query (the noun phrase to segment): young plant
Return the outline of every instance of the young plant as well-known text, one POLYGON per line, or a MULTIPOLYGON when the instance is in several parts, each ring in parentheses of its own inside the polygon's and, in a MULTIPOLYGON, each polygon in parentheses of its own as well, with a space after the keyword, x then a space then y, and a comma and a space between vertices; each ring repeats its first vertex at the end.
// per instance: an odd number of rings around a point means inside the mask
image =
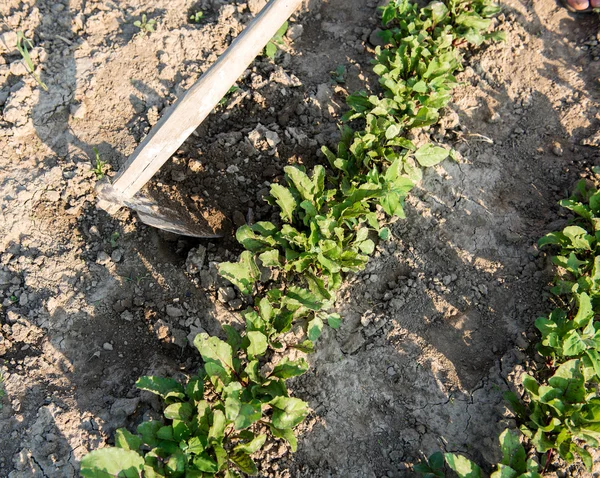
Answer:
POLYGON ((148 20, 146 14, 142 14, 142 16, 141 20, 138 20, 134 22, 134 26, 135 26, 139 28, 141 33, 151 33, 155 31, 156 20, 152 19, 148 20))
POLYGON ((283 37, 287 31, 289 24, 287 20, 277 31, 273 37, 265 47, 264 53, 268 58, 274 59, 276 55, 279 46, 284 45, 283 37))
POLYGON ((117 242, 120 237, 120 233, 117 231, 115 231, 111 234, 110 239, 110 243, 112 248, 116 248, 117 246, 117 242))
POLYGON ((44 91, 48 91, 48 87, 35 72, 35 66, 33 62, 29 53, 29 49, 33 49, 33 44, 31 40, 27 39, 22 31, 17 32, 17 49, 21 55, 24 63, 29 73, 36 81, 39 85, 44 91))
POLYGON ((106 162, 102 161, 98 150, 95 146, 93 150, 95 154, 95 165, 93 171, 96 175, 96 179, 98 180, 102 179, 105 175, 104 169, 106 165, 106 162))
POLYGON ((194 23, 199 23, 203 20, 204 16, 204 12, 200 10, 190 16, 190 20, 194 23))
POLYGON ((345 83, 346 73, 346 67, 343 65, 339 65, 334 71, 330 72, 332 78, 334 82, 339 84, 343 84, 345 83))

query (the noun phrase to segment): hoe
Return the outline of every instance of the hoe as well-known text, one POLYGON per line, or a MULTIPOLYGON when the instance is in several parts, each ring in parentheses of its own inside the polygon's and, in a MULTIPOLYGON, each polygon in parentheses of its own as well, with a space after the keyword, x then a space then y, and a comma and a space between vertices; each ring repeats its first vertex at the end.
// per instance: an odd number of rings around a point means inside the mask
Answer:
POLYGON ((97 187, 98 199, 97 206, 111 214, 115 213, 124 206, 135 210, 144 223, 176 234, 204 238, 220 237, 219 233, 206 224, 198 223, 167 206, 161 205, 141 194, 140 190, 194 131, 217 105, 281 26, 299 6, 303 0, 271 0, 202 77, 169 108, 116 174, 112 184, 107 182, 99 183, 97 187))

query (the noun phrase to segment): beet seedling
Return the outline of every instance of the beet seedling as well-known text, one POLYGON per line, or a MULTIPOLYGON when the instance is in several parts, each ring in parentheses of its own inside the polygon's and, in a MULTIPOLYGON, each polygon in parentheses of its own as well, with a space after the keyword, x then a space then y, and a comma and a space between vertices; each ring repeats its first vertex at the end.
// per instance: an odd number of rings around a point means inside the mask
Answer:
POLYGON ((152 19, 148 20, 146 14, 142 14, 142 16, 141 20, 138 20, 133 23, 134 25, 135 26, 139 28, 141 33, 151 33, 155 31, 156 20, 152 19))
POLYGON ((199 23, 203 20, 204 16, 204 12, 202 11, 198 11, 196 12, 190 16, 190 20, 194 23, 199 23))

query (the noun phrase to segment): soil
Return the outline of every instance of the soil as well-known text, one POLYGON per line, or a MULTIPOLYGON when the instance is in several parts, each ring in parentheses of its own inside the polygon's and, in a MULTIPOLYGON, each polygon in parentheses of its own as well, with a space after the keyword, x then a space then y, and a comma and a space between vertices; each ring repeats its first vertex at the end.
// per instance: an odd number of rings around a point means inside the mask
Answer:
MULTIPOLYGON (((263 201, 269 181, 280 181, 285 164, 321 162, 320 145, 335 145, 345 95, 360 89, 378 89, 369 65, 377 26, 376 1, 344 0, 315 1, 292 19, 293 28, 275 62, 259 57, 238 82, 238 89, 188 140, 148 185, 146 192, 225 235, 222 239, 198 240, 162 232, 142 224, 133 212, 123 209, 113 216, 95 208, 95 147, 113 175, 168 106, 210 66, 262 5, 260 1, 124 0, 120 2, 69 0, 5 0, 0 6, 0 186, 0 366, 7 394, 0 412, 0 477, 77 477, 78 461, 90 450, 109 442, 116 427, 132 426, 158 409, 158 402, 133 387, 139 375, 158 374, 181 377, 198 367, 199 358, 188 342, 198 331, 220 334, 220 324, 238 321, 243 300, 216 275, 216 264, 240 253, 231 233, 236 225, 271 217, 274 211, 263 201), (45 93, 24 68, 15 47, 17 30, 35 41, 32 56, 49 91, 45 93), (157 20, 157 31, 142 35, 133 23, 144 13, 157 20), (331 74, 340 64, 346 67, 345 83, 334 82, 331 74), (198 25, 188 19, 200 8, 206 15, 198 25)), ((504 426, 516 426, 501 398, 505 389, 518 389, 521 375, 530 362, 533 319, 549 310, 547 286, 554 272, 548 258, 534 245, 540 236, 563 225, 569 217, 557 204, 600 158, 600 53, 597 15, 573 16, 551 0, 507 0, 497 25, 507 33, 507 41, 473 50, 442 124, 414 136, 457 148, 463 159, 429 169, 406 203, 407 219, 392 223, 393 240, 380 244, 366 271, 349 278, 338 307, 346 320, 338 331, 327 330, 311 360, 311 372, 291 383, 296 396, 308 401, 313 411, 299 430, 299 452, 292 454, 277 441, 259 459, 261 477, 405 477, 420 458, 440 449, 464 453, 488 467, 500 457, 496 438, 504 426)), ((588 476, 581 466, 559 463, 549 476, 588 476)), ((593 473, 600 472, 599 456, 593 473)))

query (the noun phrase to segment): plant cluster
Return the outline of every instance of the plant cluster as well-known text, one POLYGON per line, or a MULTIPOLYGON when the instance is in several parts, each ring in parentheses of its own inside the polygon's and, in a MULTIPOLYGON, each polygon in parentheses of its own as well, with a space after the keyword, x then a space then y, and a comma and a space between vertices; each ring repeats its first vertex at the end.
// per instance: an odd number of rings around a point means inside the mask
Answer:
POLYGON ((339 315, 331 312, 345 273, 363 270, 378 241, 390 238, 390 230, 383 225, 385 215, 403 217, 403 201, 423 167, 434 166, 449 156, 449 150, 430 144, 418 147, 403 136, 409 129, 429 125, 449 99, 450 90, 456 83, 453 74, 462 67, 462 46, 480 43, 492 21, 487 18, 498 11, 483 0, 450 0, 445 4, 438 2, 420 10, 405 0, 395 0, 383 9, 388 49, 378 49, 374 63, 383 91, 380 96, 355 95, 348 100, 352 110, 346 119, 354 121, 356 130, 345 124, 336 152, 322 148, 330 168, 318 165, 309 171, 299 166, 285 167, 285 184, 271 184, 269 202, 280 211, 278 221, 241 226, 235 236, 245 249, 237 262, 220 263, 219 273, 247 296, 253 296, 253 305, 243 312, 245 330, 223 326, 227 341, 200 333, 194 342, 204 362, 197 376, 189 378, 185 387, 174 380, 143 376, 137 383, 138 388, 155 393, 165 401, 164 420, 141 423, 135 435, 125 430, 117 431, 114 448, 105 448, 91 452, 81 461, 82 476, 143 476, 154 477, 238 476, 238 471, 252 475, 257 469, 250 455, 259 450, 269 437, 285 439, 293 451, 297 447, 293 430, 309 413, 308 403, 291 396, 285 381, 306 372, 309 364, 302 358, 291 359, 289 351, 311 352, 325 325, 336 328, 342 323, 339 315), (410 64, 400 72, 396 57, 399 50, 410 59, 410 64), (290 338, 290 331, 304 331, 304 338, 299 341, 290 338))
MULTIPOLYGON (((504 430, 499 437, 500 446, 502 453, 502 459, 496 470, 491 474, 491 478, 541 478, 542 476, 539 472, 539 464, 533 458, 527 458, 526 450, 521 443, 519 435, 515 432, 504 430)), ((459 454, 436 452, 426 460, 414 466, 414 471, 421 474, 425 478, 444 478, 446 474, 446 464, 461 478, 479 478, 483 477, 481 467, 459 454)))
MULTIPOLYGON (((556 454, 570 464, 579 456, 588 470, 592 469, 593 459, 586 447, 598 447, 600 443, 600 396, 597 389, 600 379, 600 322, 595 319, 600 312, 600 191, 582 181, 577 186, 574 196, 559 203, 577 215, 572 223, 561 231, 551 232, 539 240, 538 247, 553 246, 558 253, 551 258, 559 270, 552 291, 559 306, 547 316, 538 318, 534 324, 542 336, 535 349, 544 358, 544 365, 534 375, 527 373, 523 377, 524 397, 519 397, 513 392, 506 392, 505 397, 521 424, 520 430, 539 454, 543 454, 541 461, 545 471, 556 454)), ((455 468, 449 460, 450 454, 446 454, 446 460, 461 478, 476 478, 482 475, 477 465, 464 457, 460 457, 461 469, 455 468)), ((439 453, 415 467, 415 471, 433 477, 434 464, 439 464, 439 453)), ((527 477, 540 476, 537 469, 513 469, 516 473, 496 476, 527 477)))

